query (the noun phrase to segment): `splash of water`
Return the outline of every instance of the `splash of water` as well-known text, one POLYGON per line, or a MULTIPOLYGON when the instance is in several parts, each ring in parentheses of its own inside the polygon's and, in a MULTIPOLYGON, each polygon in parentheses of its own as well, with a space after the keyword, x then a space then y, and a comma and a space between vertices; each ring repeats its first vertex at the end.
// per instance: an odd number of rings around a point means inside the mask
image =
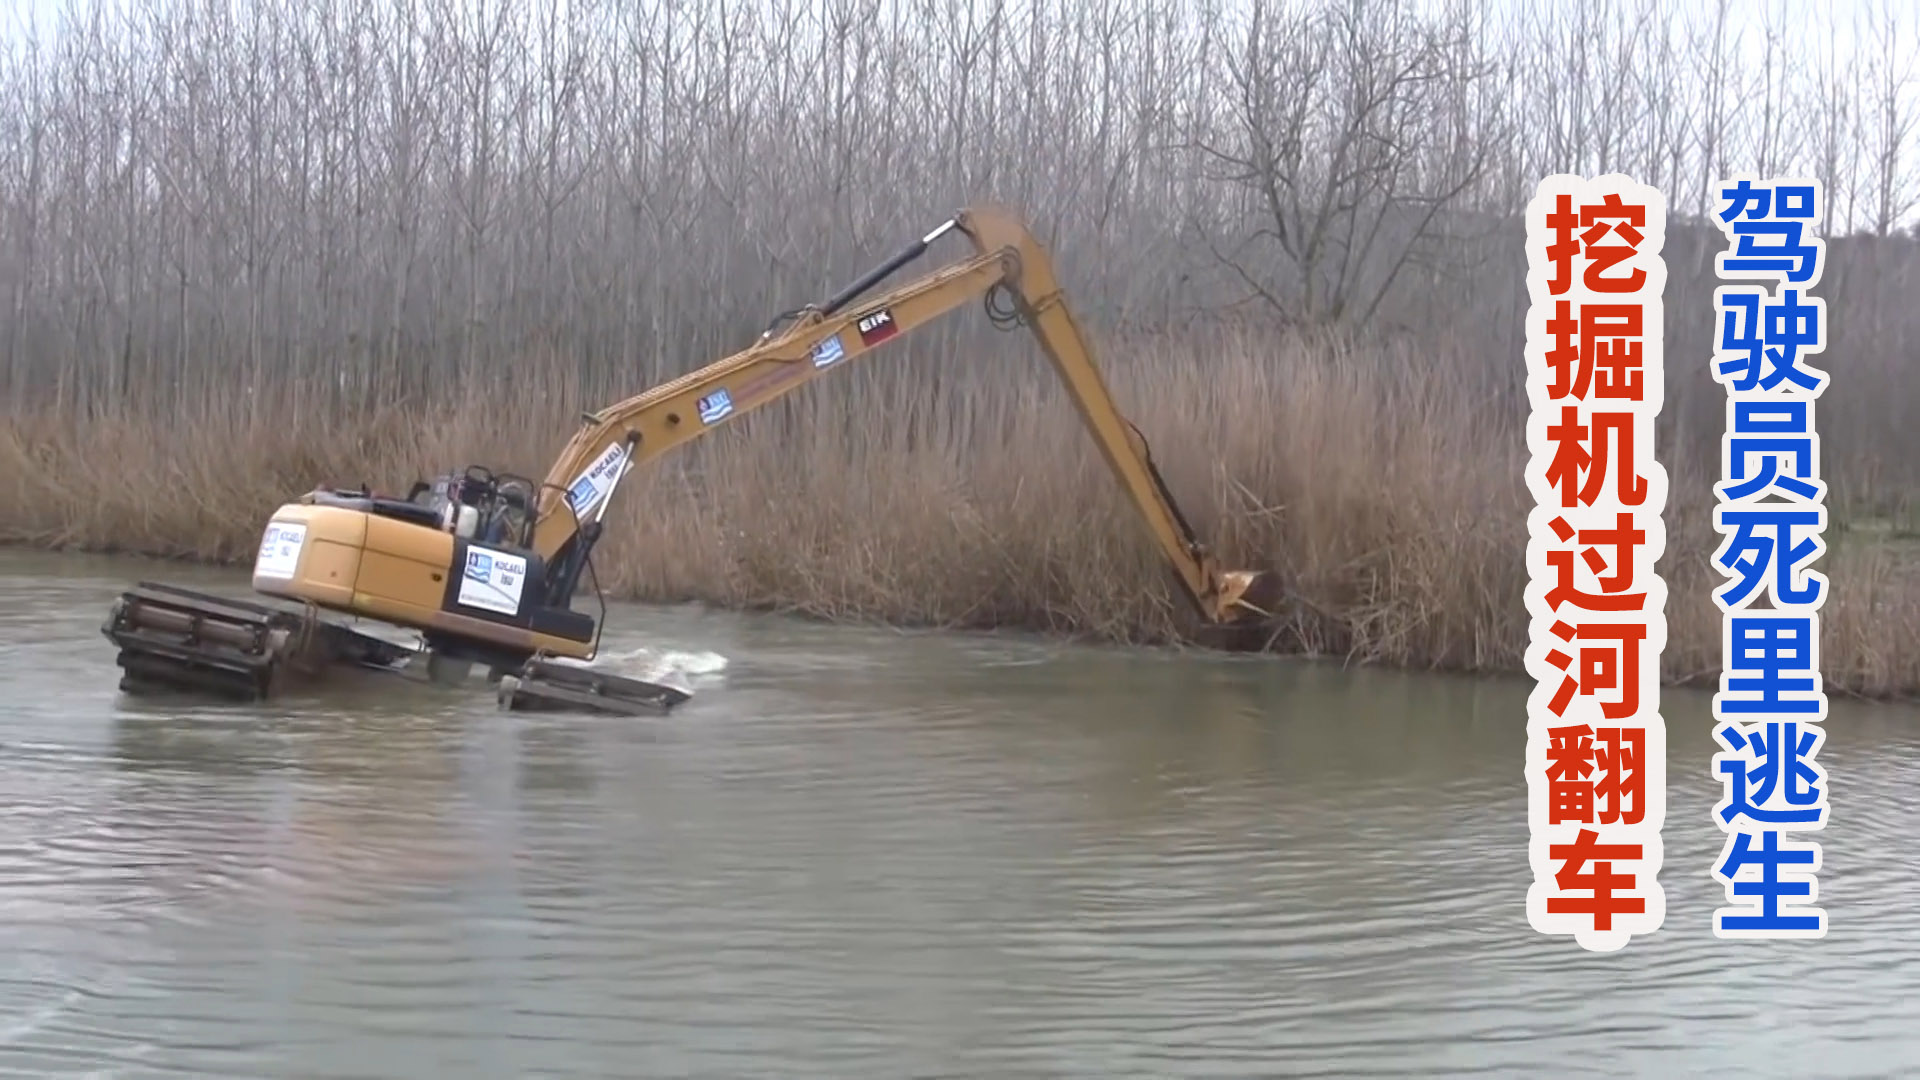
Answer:
POLYGON ((631 650, 606 654, 594 666, 609 669, 619 674, 663 685, 671 685, 690 692, 692 680, 698 677, 717 675, 727 667, 728 661, 725 656, 709 651, 688 651, 639 647, 631 650))

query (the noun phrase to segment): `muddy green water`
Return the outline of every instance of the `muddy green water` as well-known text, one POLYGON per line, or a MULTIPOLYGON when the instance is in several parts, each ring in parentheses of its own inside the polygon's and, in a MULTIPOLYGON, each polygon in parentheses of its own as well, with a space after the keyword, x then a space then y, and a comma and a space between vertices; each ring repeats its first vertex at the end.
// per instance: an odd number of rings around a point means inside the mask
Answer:
POLYGON ((124 700, 99 622, 115 590, 139 577, 234 586, 236 577, 145 564, 0 552, 0 1071, 22 1076, 475 1077, 675 1076, 1724 1075, 1787 1077, 1909 1075, 1920 1061, 1920 862, 1913 840, 1920 711, 1836 703, 1823 756, 1835 790, 1820 890, 1834 930, 1818 943, 1722 943, 1707 928, 1722 895, 1706 871, 1718 849, 1705 696, 1671 694, 1666 929, 1605 957, 1533 933, 1525 923, 1524 689, 1518 682, 1340 670, 1329 665, 1078 648, 1025 638, 908 634, 634 607, 617 609, 607 647, 640 669, 671 663, 688 672, 699 696, 671 717, 644 720, 499 714, 489 696, 390 686, 248 708, 124 700))

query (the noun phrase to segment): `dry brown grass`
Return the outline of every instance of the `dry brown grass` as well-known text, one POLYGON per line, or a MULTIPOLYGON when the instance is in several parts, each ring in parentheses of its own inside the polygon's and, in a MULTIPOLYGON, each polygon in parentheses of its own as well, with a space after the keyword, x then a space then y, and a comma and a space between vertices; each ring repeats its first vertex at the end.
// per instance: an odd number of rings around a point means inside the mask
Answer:
MULTIPOLYGON (((0 48, 0 541, 244 560, 275 504, 316 484, 370 481, 390 489, 473 460, 538 473, 586 408, 739 347, 776 311, 825 296, 965 203, 1016 206, 1046 239, 1088 324, 1165 332, 1173 342, 1107 350, 1116 390, 1149 437, 1197 527, 1232 561, 1281 569, 1295 596, 1292 626, 1273 646, 1419 666, 1513 668, 1525 636, 1518 338, 1527 304, 1517 215, 1542 174, 1622 169, 1661 185, 1670 200, 1668 263, 1669 675, 1717 671, 1719 616, 1708 599, 1709 512, 1725 395, 1708 377, 1718 229, 1702 224, 1714 176, 1747 171, 1820 175, 1835 210, 1823 284, 1834 383, 1818 412, 1835 522, 1824 665, 1837 687, 1881 694, 1920 686, 1920 593, 1908 548, 1842 531, 1847 519, 1912 517, 1920 474, 1912 382, 1920 245, 1893 227, 1916 189, 1910 155, 1871 118, 1911 97, 1906 23, 1863 36, 1813 21, 1809 62, 1753 71, 1720 63, 1742 18, 1652 19, 1637 1, 1492 17, 1352 19, 1352 5, 1325 3, 1250 22, 1174 0, 951 6, 885 19, 848 18, 841 6, 569 4, 562 20, 528 4, 473 22, 459 4, 240 5, 152 0, 0 48), (1420 349, 1179 339, 1195 320, 1275 318, 1341 308, 1355 333, 1418 327, 1420 349), (1359 145, 1371 156, 1334 176, 1323 165, 1359 145), (1263 238, 1326 237, 1292 256, 1263 238), (1291 130, 1306 141, 1276 154, 1271 133, 1291 130)), ((1128 641, 1182 640, 1194 631, 1160 561, 1031 354, 1002 369, 945 329, 909 341, 904 364, 841 377, 674 460, 630 486, 599 569, 618 593, 937 625, 1037 627, 1128 641)))
MULTIPOLYGON (((634 478, 621 492, 614 529, 595 561, 609 594, 918 625, 1033 628, 1133 643, 1194 641, 1195 627, 1159 559, 1037 356, 1023 375, 929 396, 917 371, 861 370, 810 388, 634 478)), ((1247 340, 1173 350, 1138 344, 1108 350, 1113 391, 1145 433, 1191 520, 1232 564, 1279 569, 1294 598, 1291 626, 1270 647, 1403 665, 1486 671, 1516 668, 1525 642, 1523 445, 1517 420, 1442 373, 1461 369, 1444 358, 1318 342, 1261 346, 1247 340)), ((306 408, 295 390, 237 391, 188 415, 151 416, 136 407, 82 421, 45 413, 14 417, 0 432, 0 541, 223 561, 249 559, 261 522, 281 500, 317 484, 370 482, 386 490, 473 460, 539 476, 583 407, 609 399, 572 384, 512 405, 481 391, 423 408, 335 419, 306 408)), ((1920 579, 1904 573, 1897 547, 1835 535, 1822 664, 1834 690, 1886 695, 1920 688, 1920 579)), ((1701 471, 1667 461, 1674 479, 1669 511, 1669 678, 1697 678, 1719 669, 1719 617, 1707 598, 1708 490, 1701 471)))

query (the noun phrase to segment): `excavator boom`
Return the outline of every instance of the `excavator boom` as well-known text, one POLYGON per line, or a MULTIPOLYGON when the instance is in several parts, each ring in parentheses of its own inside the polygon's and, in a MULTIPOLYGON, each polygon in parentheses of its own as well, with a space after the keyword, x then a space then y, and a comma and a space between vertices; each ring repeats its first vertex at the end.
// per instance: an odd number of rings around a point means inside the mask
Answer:
MULTIPOLYGON (((582 528, 601 519, 614 488, 627 471, 781 397, 976 300, 1004 299, 1015 320, 1032 331, 1064 384, 1103 457, 1178 575, 1184 590, 1202 615, 1215 623, 1267 615, 1250 594, 1260 576, 1249 572, 1222 572, 1197 538, 1161 477, 1144 437, 1118 410, 1054 276, 1051 260, 1036 239, 1016 219, 989 209, 964 210, 827 302, 797 312, 789 325, 736 354, 591 415, 559 456, 543 485, 533 545, 543 558, 576 574, 595 537, 582 528), (862 294, 915 258, 951 230, 971 239, 974 255, 862 302, 862 294)), ((554 600, 567 594, 570 578, 558 578, 554 600)))
POLYGON ((302 605, 297 613, 152 586, 127 594, 103 629, 120 646, 127 690, 154 684, 208 685, 246 696, 265 696, 282 668, 310 669, 333 662, 392 667, 394 646, 321 620, 322 612, 374 620, 419 632, 434 677, 485 663, 524 699, 540 684, 571 708, 622 693, 666 708, 686 695, 648 684, 622 689, 612 677, 542 667, 552 660, 587 660, 596 655, 603 619, 573 610, 572 603, 618 486, 632 470, 909 335, 973 300, 983 301, 996 324, 1022 324, 1032 332, 1068 391, 1080 418, 1201 616, 1216 624, 1243 623, 1265 617, 1271 577, 1221 569, 1181 513, 1138 430, 1120 412, 1063 297, 1046 251, 1017 219, 992 209, 970 209, 959 213, 825 302, 788 312, 747 349, 588 415, 540 483, 479 468, 418 484, 405 500, 362 490, 316 489, 279 508, 266 525, 252 578, 256 594, 302 605), (868 295, 948 233, 968 238, 972 253, 878 295, 868 295))

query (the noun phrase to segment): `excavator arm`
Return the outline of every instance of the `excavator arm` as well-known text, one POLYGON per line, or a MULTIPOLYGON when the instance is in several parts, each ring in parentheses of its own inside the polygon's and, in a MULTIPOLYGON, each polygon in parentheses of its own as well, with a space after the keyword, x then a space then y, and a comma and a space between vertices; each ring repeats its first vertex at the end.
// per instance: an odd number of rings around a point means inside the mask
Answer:
POLYGON ((530 544, 550 568, 545 602, 559 608, 567 603, 596 541, 613 493, 626 473, 919 329, 973 300, 1000 301, 1034 334, 1067 388, 1087 429, 1203 617, 1222 624, 1268 614, 1258 604, 1262 574, 1222 570, 1197 538, 1166 487, 1140 433, 1117 409, 1056 281, 1049 257, 1019 221, 993 210, 971 209, 960 213, 823 304, 788 313, 788 324, 743 351, 591 414, 559 455, 540 490, 530 544), (867 300, 860 298, 952 230, 971 240, 974 254, 867 300))

